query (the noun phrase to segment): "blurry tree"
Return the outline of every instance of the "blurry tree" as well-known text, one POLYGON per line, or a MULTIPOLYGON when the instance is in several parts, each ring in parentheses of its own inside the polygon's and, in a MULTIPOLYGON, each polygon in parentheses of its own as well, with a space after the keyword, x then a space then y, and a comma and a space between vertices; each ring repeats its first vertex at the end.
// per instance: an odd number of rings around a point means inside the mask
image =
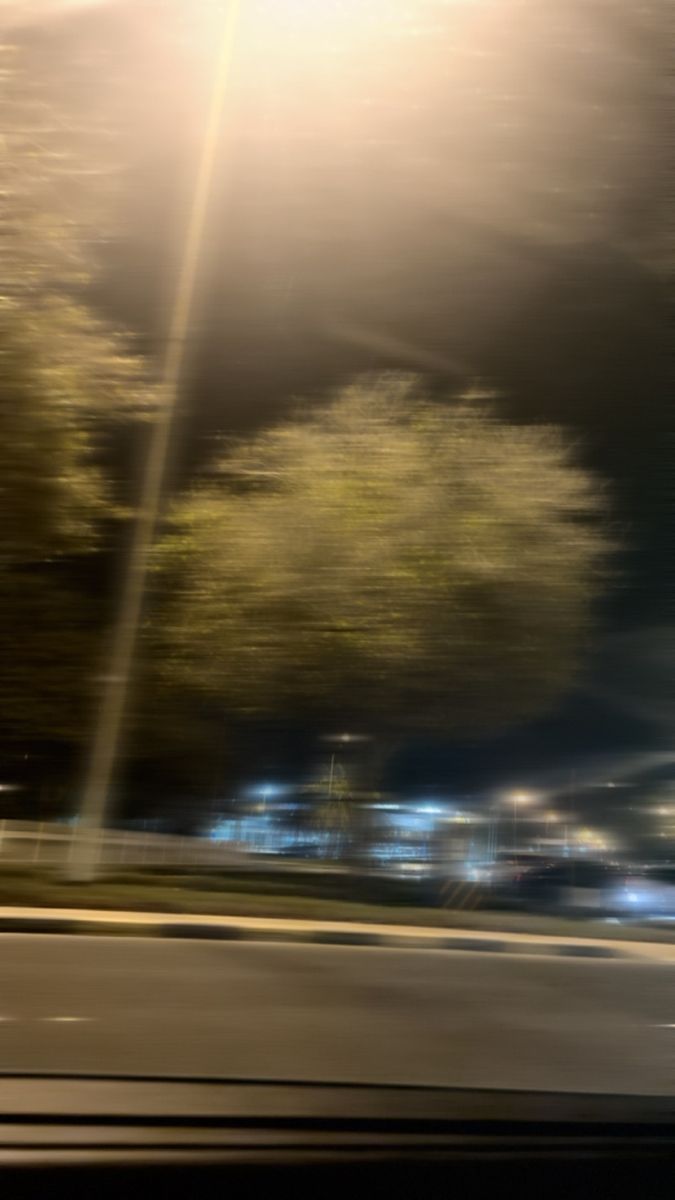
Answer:
POLYGON ((418 728, 445 733, 492 730, 543 711, 570 685, 591 627, 593 603, 603 576, 609 547, 599 522, 604 504, 596 482, 576 466, 560 432, 550 427, 514 426, 501 422, 478 396, 444 406, 427 402, 421 382, 408 376, 360 379, 323 404, 231 450, 216 466, 212 478, 187 495, 173 510, 173 528, 156 555, 164 589, 150 628, 164 681, 216 696, 224 710, 253 718, 269 714, 319 727, 364 727, 383 734, 418 728))
POLYGON ((31 308, 11 302, 0 304, 0 498, 5 516, 0 534, 0 562, 5 566, 53 559, 64 554, 92 548, 95 520, 110 513, 110 495, 95 459, 101 448, 105 432, 116 419, 148 408, 152 393, 141 361, 128 354, 122 340, 108 332, 87 310, 61 298, 36 299, 31 308))
POLYGON ((101 465, 106 440, 115 421, 148 408, 153 395, 141 361, 128 354, 122 342, 81 307, 51 296, 30 307, 10 301, 0 306, 0 501, 3 517, 0 527, 0 716, 4 735, 30 730, 33 736, 79 738, 89 732, 85 705, 92 692, 92 673, 100 648, 103 614, 100 593, 88 564, 93 552, 107 543, 102 534, 121 513, 101 465))
POLYGON ((3 117, 0 141, 0 183, 3 195, 2 226, 0 232, 0 277, 3 294, 16 298, 81 286, 89 280, 94 262, 93 246, 110 226, 120 166, 109 117, 91 95, 90 67, 84 73, 73 61, 73 53, 64 56, 62 44, 54 45, 48 34, 22 34, 20 30, 6 35, 0 46, 0 81, 3 117), (90 89, 82 86, 87 78, 90 89))
POLYGON ((127 116, 123 119, 118 74, 100 29, 70 29, 62 19, 35 23, 32 5, 13 4, 0 43, 0 90, 3 118, 0 140, 0 187, 3 203, 0 219, 0 494, 5 518, 0 535, 1 566, 33 565, 92 548, 96 520, 109 514, 110 496, 96 464, 110 429, 120 417, 149 407, 151 397, 143 362, 130 354, 125 341, 94 316, 87 301, 86 287, 99 267, 94 245, 112 234, 124 165, 121 150, 127 116))
POLYGON ((77 739, 90 731, 86 716, 103 629, 100 590, 87 563, 92 552, 103 544, 101 532, 120 513, 103 465, 110 460, 111 432, 121 420, 152 408, 152 388, 142 360, 129 353, 127 340, 109 329, 88 306, 86 288, 98 269, 95 243, 111 232, 121 170, 119 131, 111 105, 93 103, 97 59, 75 38, 67 55, 60 30, 5 30, 0 49, 0 89, 3 117, 0 139, 0 186, 3 202, 0 218, 0 500, 3 516, 0 529, 0 723, 3 738, 77 739))

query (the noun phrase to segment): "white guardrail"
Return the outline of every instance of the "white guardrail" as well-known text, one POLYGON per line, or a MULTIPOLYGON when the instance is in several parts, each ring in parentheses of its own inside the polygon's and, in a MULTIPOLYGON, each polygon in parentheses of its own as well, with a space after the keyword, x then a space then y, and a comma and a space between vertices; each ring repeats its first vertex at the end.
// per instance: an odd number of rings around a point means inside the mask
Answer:
MULTIPOLYGON (((244 864, 247 856, 244 848, 234 843, 213 842, 204 837, 167 835, 151 831, 106 830, 102 837, 101 862, 109 866, 170 865, 226 866, 244 864)), ((58 865, 66 862, 72 840, 76 832, 73 827, 53 822, 33 822, 4 819, 0 821, 0 865, 58 865)))

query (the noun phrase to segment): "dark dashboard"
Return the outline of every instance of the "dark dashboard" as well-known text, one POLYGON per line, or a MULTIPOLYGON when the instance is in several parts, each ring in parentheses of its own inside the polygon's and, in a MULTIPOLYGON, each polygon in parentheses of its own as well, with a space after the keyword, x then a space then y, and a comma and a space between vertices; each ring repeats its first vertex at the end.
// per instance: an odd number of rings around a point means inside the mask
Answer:
POLYGON ((345 1188, 389 1196, 439 1194, 461 1187, 476 1196, 510 1192, 521 1195, 585 1195, 600 1187, 607 1196, 639 1186, 641 1197, 671 1194, 675 1163, 675 1101, 665 1097, 583 1095, 287 1082, 66 1077, 5 1076, 0 1084, 0 1185, 5 1196, 42 1196, 56 1190, 67 1196, 157 1195, 198 1196, 226 1190, 229 1196, 288 1190, 295 1195, 337 1194, 345 1188))

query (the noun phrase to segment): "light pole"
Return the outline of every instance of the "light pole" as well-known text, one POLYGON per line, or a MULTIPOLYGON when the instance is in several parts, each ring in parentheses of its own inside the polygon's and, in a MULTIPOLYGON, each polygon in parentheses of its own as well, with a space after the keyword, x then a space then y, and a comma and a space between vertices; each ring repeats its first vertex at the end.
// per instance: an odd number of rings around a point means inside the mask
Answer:
POLYGON ((518 833, 518 809, 520 805, 530 803, 532 798, 529 794, 521 791, 517 791, 512 793, 510 798, 512 803, 513 823, 513 852, 515 856, 517 851, 518 833))
POLYGON ((560 818, 558 813, 550 810, 545 813, 545 818, 544 829, 546 842, 550 841, 550 831, 551 825, 559 824, 560 818))
POLYGON ((230 0, 224 9, 213 82, 166 344, 166 350, 161 373, 160 402, 152 434, 129 558, 112 639, 111 650, 84 788, 80 818, 72 845, 69 865, 71 878, 84 882, 93 879, 99 862, 101 838, 109 805, 110 787, 120 739, 148 573, 149 554, 156 532, 170 440, 183 365, 215 161, 219 131, 233 54, 240 0, 230 0))

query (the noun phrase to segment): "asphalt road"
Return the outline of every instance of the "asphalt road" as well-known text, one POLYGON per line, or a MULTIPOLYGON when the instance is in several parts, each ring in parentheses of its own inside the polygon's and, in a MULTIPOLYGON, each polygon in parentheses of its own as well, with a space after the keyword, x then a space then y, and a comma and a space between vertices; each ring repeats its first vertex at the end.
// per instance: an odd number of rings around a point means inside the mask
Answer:
POLYGON ((665 1094, 675 1094, 675 964, 420 950, 5 934, 0 937, 0 1071, 50 1071, 195 1075, 441 1084, 463 1086, 665 1094))

